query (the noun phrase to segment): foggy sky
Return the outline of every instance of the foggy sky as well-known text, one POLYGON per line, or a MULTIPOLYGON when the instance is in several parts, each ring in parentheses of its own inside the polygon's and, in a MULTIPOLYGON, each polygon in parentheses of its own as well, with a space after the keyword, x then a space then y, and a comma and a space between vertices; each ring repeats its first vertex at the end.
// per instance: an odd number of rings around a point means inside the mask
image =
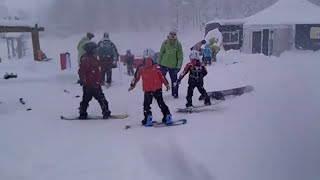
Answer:
MULTIPOLYGON (((185 29, 194 28, 199 29, 205 22, 215 19, 222 19, 243 18, 254 14, 268 7, 278 0, 0 0, 0 15, 3 16, 5 5, 9 12, 16 13, 19 9, 23 11, 20 15, 31 17, 41 23, 47 30, 58 31, 64 31, 70 33, 76 33, 86 31, 96 31, 102 29, 110 29, 110 31, 138 31, 152 29, 157 29, 161 30, 178 28, 179 29, 185 29)), ((309 0, 316 4, 320 5, 320 0, 309 0)))

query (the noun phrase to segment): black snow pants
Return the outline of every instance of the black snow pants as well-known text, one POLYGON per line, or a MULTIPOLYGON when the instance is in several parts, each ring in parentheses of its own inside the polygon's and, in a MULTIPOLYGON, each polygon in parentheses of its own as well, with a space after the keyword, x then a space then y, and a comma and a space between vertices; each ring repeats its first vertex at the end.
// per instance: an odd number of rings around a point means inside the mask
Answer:
POLYGON ((102 91, 102 89, 100 85, 99 85, 95 87, 87 86, 83 86, 83 95, 79 110, 80 116, 83 115, 87 115, 87 109, 89 105, 89 103, 92 99, 94 97, 99 103, 101 107, 103 116, 107 116, 110 115, 109 107, 108 106, 108 102, 105 98, 105 96, 102 91))
POLYGON ((196 81, 189 81, 189 84, 187 94, 187 98, 186 96, 187 102, 188 104, 192 104, 192 100, 194 88, 196 88, 196 86, 198 90, 204 98, 206 102, 207 101, 210 101, 210 97, 208 96, 206 91, 203 86, 203 81, 198 81, 194 80, 196 81))
POLYGON ((144 113, 145 119, 150 115, 152 115, 151 108, 151 106, 150 106, 152 103, 153 97, 155 98, 157 102, 159 107, 160 107, 161 111, 162 112, 164 117, 168 114, 170 114, 169 108, 168 107, 165 103, 163 99, 162 90, 163 89, 157 89, 159 90, 146 92, 144 94, 144 105, 143 103, 144 109, 144 113))
POLYGON ((105 68, 101 68, 102 78, 103 82, 110 83, 112 82, 112 67, 107 67, 105 68))

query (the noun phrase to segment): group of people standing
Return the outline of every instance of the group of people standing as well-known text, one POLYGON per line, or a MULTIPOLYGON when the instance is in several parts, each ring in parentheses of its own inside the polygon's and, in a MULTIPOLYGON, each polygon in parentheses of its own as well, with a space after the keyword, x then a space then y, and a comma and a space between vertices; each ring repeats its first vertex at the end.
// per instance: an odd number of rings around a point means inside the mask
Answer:
MULTIPOLYGON (((101 61, 105 61, 105 66, 101 68, 102 82, 103 80, 102 85, 106 85, 108 87, 111 85, 112 81, 112 69, 117 67, 117 63, 119 60, 119 54, 117 48, 114 43, 110 40, 109 33, 108 34, 107 32, 103 34, 103 38, 99 41, 97 45, 98 47, 95 53, 95 54, 101 61)), ((84 45, 85 43, 90 41, 95 37, 93 33, 87 33, 85 37, 82 38, 78 44, 77 48, 78 50, 78 62, 80 65, 80 60, 82 55, 85 54, 84 45)))
MULTIPOLYGON (((130 84, 129 91, 133 90, 140 79, 142 79, 143 84, 144 98, 143 108, 144 110, 144 117, 142 124, 149 126, 152 126, 152 114, 150 105, 152 104, 152 99, 155 98, 163 114, 163 123, 168 124, 172 123, 172 116, 168 107, 163 100, 162 87, 163 83, 166 87, 167 92, 172 89, 171 93, 174 98, 178 98, 179 96, 178 91, 182 78, 189 74, 187 102, 186 107, 188 108, 193 106, 192 101, 193 91, 196 87, 204 98, 205 100, 205 105, 211 105, 210 98, 203 86, 204 84, 203 78, 207 75, 207 71, 203 63, 201 63, 200 58, 201 48, 198 52, 195 46, 193 47, 189 57, 190 63, 187 64, 178 78, 178 74, 182 68, 183 60, 183 52, 181 44, 177 38, 177 34, 175 31, 171 31, 168 35, 166 40, 162 44, 158 58, 152 49, 146 49, 143 53, 143 63, 137 68, 134 74, 132 65, 134 57, 128 49, 125 58, 126 65, 128 66, 128 74, 133 74, 133 79, 130 84), (166 78, 166 73, 169 73, 171 81, 171 87, 166 78)), ((103 118, 109 118, 111 112, 108 107, 108 103, 105 98, 100 86, 103 80, 100 74, 104 75, 103 70, 109 63, 103 59, 110 57, 105 57, 99 53, 101 46, 100 42, 104 40, 111 40, 104 35, 104 39, 97 44, 90 40, 82 45, 84 52, 80 57, 80 61, 79 72, 80 82, 83 86, 83 98, 80 104, 80 119, 87 119, 87 114, 86 112, 89 102, 93 97, 97 99, 101 106, 103 115, 103 118), (98 51, 97 56, 94 54, 98 51)), ((114 59, 117 54, 117 50, 112 57, 114 59)), ((88 32, 87 37, 93 39, 88 32)), ((114 48, 116 49, 112 42, 114 48)))

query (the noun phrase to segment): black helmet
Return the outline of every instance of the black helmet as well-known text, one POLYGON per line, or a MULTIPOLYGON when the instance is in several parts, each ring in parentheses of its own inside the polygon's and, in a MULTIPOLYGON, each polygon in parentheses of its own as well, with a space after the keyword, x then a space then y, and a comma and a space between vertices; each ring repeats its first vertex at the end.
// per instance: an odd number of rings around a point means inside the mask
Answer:
POLYGON ((90 40, 91 39, 94 38, 94 34, 89 32, 88 31, 87 36, 90 40))
POLYGON ((86 42, 83 46, 83 50, 84 49, 86 53, 90 54, 94 54, 97 48, 98 47, 96 43, 92 41, 90 41, 86 42))

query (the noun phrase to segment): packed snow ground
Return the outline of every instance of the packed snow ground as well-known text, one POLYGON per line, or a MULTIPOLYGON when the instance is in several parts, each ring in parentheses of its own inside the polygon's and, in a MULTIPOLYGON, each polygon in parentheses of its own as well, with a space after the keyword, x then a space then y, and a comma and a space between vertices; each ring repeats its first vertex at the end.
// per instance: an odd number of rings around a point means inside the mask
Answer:
MULTIPOLYGON (((256 88, 253 92, 229 99, 215 106, 207 107, 205 112, 190 114, 179 114, 175 112, 176 108, 184 106, 186 102, 187 78, 183 80, 180 90, 179 99, 173 99, 170 92, 165 92, 164 97, 175 119, 184 118, 188 119, 188 123, 183 126, 163 128, 148 128, 140 127, 124 130, 125 125, 139 125, 142 118, 142 110, 143 94, 140 82, 132 92, 127 91, 132 78, 125 75, 125 67, 113 71, 114 83, 112 87, 104 91, 113 114, 129 113, 130 117, 124 120, 92 121, 61 121, 59 115, 77 115, 81 98, 74 97, 82 94, 81 88, 77 83, 76 46, 81 36, 59 38, 46 36, 41 40, 42 48, 47 55, 55 59, 50 62, 34 62, 31 55, 21 60, 4 60, 0 65, 0 75, 10 72, 18 74, 18 79, 0 80, 0 180, 99 180, 103 179, 132 180, 152 179, 157 180, 196 180, 203 179, 228 180, 283 180, 320 179, 320 115, 319 52, 297 51, 284 53, 280 58, 257 55, 245 55, 238 52, 220 52, 218 58, 219 62, 208 68, 209 74, 205 79, 205 89, 210 90, 217 90, 252 84, 256 88), (73 69, 60 71, 59 56, 60 52, 71 52, 73 69), (26 105, 19 104, 19 98, 24 98, 26 105), (31 111, 25 110, 32 107, 31 111), (240 63, 231 64, 236 61, 240 63)), ((166 33, 123 33, 110 35, 123 54, 128 47, 136 55, 149 47, 159 50, 166 33)), ((199 33, 187 33, 178 35, 184 47, 186 64, 189 48, 203 36, 199 33)), ((100 115, 101 111, 97 102, 92 100, 88 111, 89 115, 100 115)), ((154 120, 161 120, 161 114, 155 102, 153 103, 154 120)), ((202 104, 197 99, 199 94, 195 89, 194 104, 202 104)), ((102 33, 96 35, 96 42, 102 33)))

